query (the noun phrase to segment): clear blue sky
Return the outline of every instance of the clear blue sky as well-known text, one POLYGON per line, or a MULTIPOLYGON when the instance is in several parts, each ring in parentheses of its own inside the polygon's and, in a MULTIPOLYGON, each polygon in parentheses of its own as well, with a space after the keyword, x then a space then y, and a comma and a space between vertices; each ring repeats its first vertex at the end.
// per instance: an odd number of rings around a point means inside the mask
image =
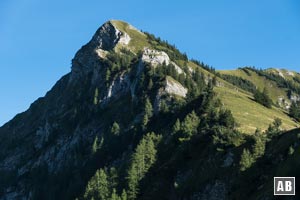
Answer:
POLYGON ((169 1, 156 0, 148 1, 141 0, 113 1, 89 0, 0 0, 0 7, 0 125, 12 118, 16 114, 26 110, 33 101, 47 92, 60 77, 70 71, 71 60, 76 51, 89 40, 100 25, 110 19, 120 19, 128 22, 138 28, 153 33, 175 45, 182 51, 187 53, 190 58, 196 58, 219 69, 231 69, 242 66, 254 66, 264 68, 272 67, 283 68, 299 71, 300 67, 300 1, 296 0, 201 0, 169 1))

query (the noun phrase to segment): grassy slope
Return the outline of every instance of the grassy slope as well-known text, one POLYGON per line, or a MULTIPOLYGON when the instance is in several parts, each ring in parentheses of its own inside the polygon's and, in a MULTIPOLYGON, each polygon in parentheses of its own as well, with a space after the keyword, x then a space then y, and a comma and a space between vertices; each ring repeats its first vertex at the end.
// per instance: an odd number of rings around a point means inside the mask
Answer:
POLYGON ((127 23, 122 21, 115 20, 111 20, 111 23, 118 29, 122 32, 126 32, 130 37, 131 39, 128 47, 136 53, 141 50, 145 47, 149 47, 150 46, 148 42, 147 41, 147 36, 143 33, 139 31, 127 23))
MULTIPOLYGON (((253 101, 253 97, 250 93, 237 88, 231 84, 223 80, 218 78, 218 82, 220 82, 220 86, 215 88, 216 93, 221 100, 225 108, 230 109, 239 125, 238 129, 246 133, 252 133, 258 128, 265 130, 272 121, 277 117, 283 120, 283 128, 287 130, 292 129, 299 126, 295 121, 288 116, 286 114, 283 110, 273 107, 272 109, 268 109, 253 101)), ((254 80, 254 84, 262 88, 266 81, 267 80, 261 80, 257 75, 253 75, 254 80)), ((240 72, 235 73, 235 71, 225 71, 226 74, 236 75, 243 74, 243 78, 248 75, 241 70, 235 70, 240 72)), ((275 87, 270 87, 270 93, 275 94, 284 94, 284 91, 276 91, 275 87)), ((203 73, 212 77, 214 76, 209 72, 203 69, 202 70, 203 73)), ((198 67, 193 63, 189 63, 189 66, 193 68, 198 67)), ((247 78, 248 80, 253 81, 251 78, 247 78)), ((268 84, 271 85, 271 83, 268 84)))
POLYGON ((282 128, 288 130, 294 128, 298 126, 292 119, 281 110, 277 108, 273 107, 271 110, 253 101, 252 96, 239 91, 233 90, 229 88, 225 87, 216 87, 215 90, 225 107, 231 110, 235 118, 239 125, 238 129, 246 133, 252 133, 258 128, 263 130, 267 128, 270 123, 276 118, 280 118, 283 123, 282 128))
POLYGON ((245 79, 250 81, 256 85, 261 92, 264 88, 267 88, 268 92, 274 103, 276 103, 278 99, 278 97, 282 97, 287 98, 286 94, 286 90, 282 88, 277 87, 277 84, 273 81, 271 81, 265 78, 260 76, 254 72, 250 70, 248 70, 250 74, 250 76, 244 71, 240 69, 236 69, 238 70, 219 71, 221 72, 219 73, 232 75, 236 76, 241 77, 245 79))
MULTIPOLYGON (((273 106, 272 109, 268 109, 257 103, 253 101, 252 95, 240 89, 233 89, 225 84, 225 87, 219 87, 215 88, 215 90, 219 96, 223 103, 225 107, 231 110, 235 118, 240 125, 239 129, 244 132, 249 133, 254 132, 257 127, 263 130, 267 128, 270 123, 276 118, 282 119, 283 123, 283 128, 287 130, 292 129, 300 126, 292 119, 282 110, 278 108, 273 106)), ((258 76, 255 72, 249 71, 251 76, 247 75, 243 70, 237 69, 238 70, 226 71, 220 71, 220 73, 233 75, 241 77, 248 80, 252 82, 261 90, 266 86, 272 99, 275 103, 279 96, 286 96, 285 90, 277 87, 273 81, 267 80, 263 77, 258 76)))

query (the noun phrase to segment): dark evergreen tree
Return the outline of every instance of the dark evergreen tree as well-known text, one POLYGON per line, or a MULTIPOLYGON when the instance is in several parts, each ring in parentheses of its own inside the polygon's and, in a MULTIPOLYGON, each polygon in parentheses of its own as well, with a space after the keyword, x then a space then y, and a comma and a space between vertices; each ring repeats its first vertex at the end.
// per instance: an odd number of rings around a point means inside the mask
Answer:
POLYGON ((146 98, 144 109, 143 122, 143 124, 142 124, 144 128, 145 128, 153 114, 153 108, 151 102, 149 98, 146 98))
POLYGON ((249 92, 254 93, 256 90, 256 86, 250 81, 237 76, 230 75, 224 74, 223 75, 222 73, 221 78, 244 90, 249 92))
POLYGON ((223 126, 229 127, 230 128, 234 128, 235 124, 235 121, 233 116, 230 110, 226 109, 225 110, 221 110, 219 114, 219 124, 223 126))
POLYGON ((115 188, 114 187, 111 195, 110 200, 120 200, 120 197, 118 196, 115 188))
POLYGON ((148 134, 144 136, 138 145, 132 157, 131 165, 128 171, 128 177, 127 175, 128 185, 128 189, 127 193, 128 197, 129 200, 133 200, 137 197, 139 190, 138 186, 140 181, 145 175, 156 160, 156 152, 157 154, 156 146, 159 141, 161 137, 156 135, 154 134, 156 133, 148 133, 148 134))
POLYGON ((114 122, 111 129, 111 133, 114 135, 119 135, 120 131, 120 128, 118 123, 116 122, 114 122))
POLYGON ((300 121, 300 102, 295 102, 294 100, 291 104, 290 108, 289 109, 289 113, 292 117, 298 121, 300 121))
POLYGON ((272 124, 270 124, 266 132, 267 135, 269 139, 270 139, 275 136, 281 133, 280 127, 282 124, 282 120, 278 118, 275 118, 272 124))
POLYGON ((272 106, 272 101, 270 97, 269 96, 268 92, 266 88, 264 88, 263 92, 261 92, 258 90, 255 91, 254 96, 255 101, 259 103, 268 108, 271 108, 272 106))
POLYGON ((151 77, 149 80, 149 81, 147 89, 150 90, 153 88, 153 82, 151 77))
POLYGON ((188 139, 193 135, 197 133, 197 129, 200 122, 200 120, 199 118, 193 110, 191 113, 187 115, 181 124, 181 129, 183 136, 184 139, 188 139))
POLYGON ((121 196, 121 200, 127 200, 127 194, 126 190, 123 189, 121 196))
POLYGON ((86 188, 85 194, 84 195, 84 199, 92 199, 92 198, 100 200, 107 200, 109 197, 109 185, 106 172, 102 169, 99 170, 98 169, 96 173, 89 182, 86 188))
POLYGON ((179 119, 177 119, 173 127, 173 134, 174 134, 180 131, 181 129, 181 124, 179 119))
POLYGON ((244 171, 251 167, 255 160, 254 159, 251 153, 248 149, 244 149, 242 155, 241 154, 240 166, 240 170, 243 171, 244 171))

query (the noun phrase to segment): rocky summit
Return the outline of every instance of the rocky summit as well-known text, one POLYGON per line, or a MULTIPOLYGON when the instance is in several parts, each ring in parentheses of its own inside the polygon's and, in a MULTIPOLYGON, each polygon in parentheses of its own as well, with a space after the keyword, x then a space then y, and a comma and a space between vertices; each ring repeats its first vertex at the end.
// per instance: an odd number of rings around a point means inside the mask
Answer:
POLYGON ((147 32, 143 32, 123 21, 111 20, 102 25, 87 44, 81 47, 72 60, 71 72, 62 77, 45 96, 36 100, 27 111, 17 115, 10 121, 0 128, 0 200, 20 199, 29 200, 71 199, 118 200, 151 199, 212 199, 260 199, 264 200, 273 198, 273 176, 300 176, 300 132, 299 128, 300 112, 300 74, 282 69, 272 69, 262 70, 251 67, 244 67, 234 70, 217 71, 213 67, 196 60, 190 60, 185 53, 181 53, 175 46, 147 32))

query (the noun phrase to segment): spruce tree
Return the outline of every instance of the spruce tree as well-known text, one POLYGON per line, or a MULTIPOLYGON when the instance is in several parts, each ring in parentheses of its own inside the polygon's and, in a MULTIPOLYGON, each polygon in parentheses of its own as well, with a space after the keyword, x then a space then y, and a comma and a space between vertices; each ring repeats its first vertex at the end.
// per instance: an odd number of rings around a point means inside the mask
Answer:
POLYGON ((127 191, 128 199, 131 200, 135 200, 138 193, 138 184, 139 180, 138 175, 138 170, 136 164, 137 163, 132 163, 131 166, 128 171, 128 177, 127 175, 128 183, 128 193, 127 191))
POLYGON ((181 124, 181 129, 183 133, 184 138, 190 138, 193 134, 197 133, 197 129, 200 122, 200 120, 199 118, 193 110, 191 113, 186 116, 184 120, 181 124))
POLYGON ((109 186, 106 173, 105 170, 101 169, 99 170, 97 170, 96 174, 92 177, 87 186, 86 189, 84 196, 84 199, 90 199, 94 198, 95 199, 104 200, 108 199, 109 195, 109 186))
POLYGON ((257 135, 253 138, 255 139, 255 144, 253 146, 253 155, 254 159, 256 159, 264 155, 266 143, 266 139, 264 135, 260 134, 261 135, 257 135))
POLYGON ((98 195, 99 199, 104 200, 108 198, 109 194, 108 182, 106 172, 102 169, 101 169, 96 173, 97 181, 98 195))
POLYGON ((174 134, 180 131, 181 129, 181 124, 179 119, 177 119, 173 127, 173 134, 174 134))
POLYGON ((123 189, 121 196, 121 200, 127 200, 127 194, 126 190, 123 189))
POLYGON ((120 199, 116 192, 116 190, 117 189, 113 188, 110 200, 119 200, 120 199))
POLYGON ((290 109, 289 107, 289 112, 292 117, 298 121, 300 121, 300 103, 298 102, 294 102, 294 100, 291 104, 290 109))
POLYGON ((143 127, 144 129, 147 125, 149 121, 153 114, 153 110, 152 105, 149 98, 146 98, 144 109, 143 123, 143 127))
POLYGON ((153 88, 153 82, 151 78, 150 77, 147 89, 150 90, 153 88))
POLYGON ((128 198, 130 200, 135 200, 139 191, 138 187, 139 183, 148 171, 153 164, 155 163, 156 159, 156 152, 157 154, 156 146, 160 139, 160 136, 157 136, 153 133, 148 133, 147 135, 142 138, 135 151, 133 155, 132 156, 132 160, 131 165, 128 171, 128 177, 127 175, 128 185, 128 192, 127 190, 128 198))
POLYGON ((120 127, 118 123, 116 122, 114 122, 111 129, 111 133, 114 135, 119 135, 120 131, 120 127))
POLYGON ((271 108, 272 106, 272 101, 266 88, 264 88, 263 92, 261 92, 258 90, 257 89, 254 93, 254 97, 255 101, 268 108, 271 108))
POLYGON ((242 154, 241 156, 240 165, 240 169, 241 171, 245 171, 246 169, 250 168, 254 161, 254 157, 253 159, 251 152, 247 149, 244 149, 242 154))
POLYGON ((109 188, 116 188, 118 184, 118 173, 115 167, 111 167, 108 172, 108 177, 107 179, 109 183, 109 188))
POLYGON ((233 116, 230 110, 226 109, 225 110, 221 110, 219 114, 219 124, 229 128, 234 128, 235 124, 235 121, 233 116))

